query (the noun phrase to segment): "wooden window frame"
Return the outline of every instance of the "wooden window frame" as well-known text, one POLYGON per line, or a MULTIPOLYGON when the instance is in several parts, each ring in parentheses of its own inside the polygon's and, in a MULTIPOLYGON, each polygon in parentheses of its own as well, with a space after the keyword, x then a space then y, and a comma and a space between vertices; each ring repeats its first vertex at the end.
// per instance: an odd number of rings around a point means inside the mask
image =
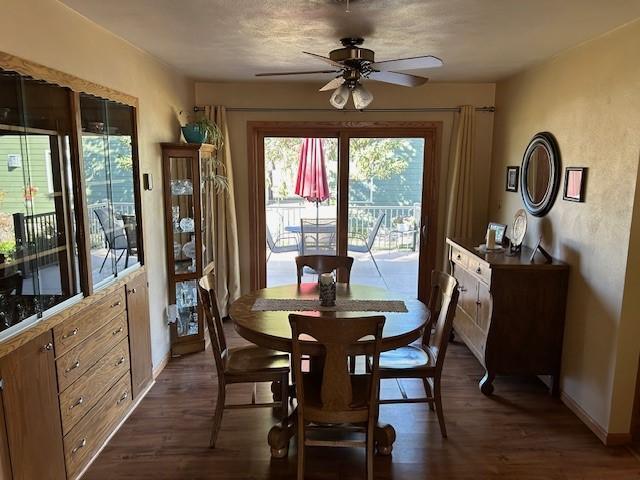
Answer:
POLYGON ((348 196, 340 193, 348 192, 349 172, 349 139, 361 137, 378 138, 425 138, 422 203, 422 220, 421 225, 426 226, 426 239, 421 231, 422 240, 427 242, 425 254, 420 256, 418 290, 418 298, 424 301, 428 298, 430 287, 430 271, 435 269, 437 248, 438 189, 439 183, 442 130, 442 122, 399 121, 343 122, 276 122, 248 121, 247 126, 247 144, 249 175, 249 217, 250 225, 255 226, 250 231, 250 289, 254 290, 266 287, 266 247, 265 188, 264 137, 330 137, 338 139, 338 184, 337 207, 338 217, 337 244, 338 252, 346 253, 348 240, 348 196))

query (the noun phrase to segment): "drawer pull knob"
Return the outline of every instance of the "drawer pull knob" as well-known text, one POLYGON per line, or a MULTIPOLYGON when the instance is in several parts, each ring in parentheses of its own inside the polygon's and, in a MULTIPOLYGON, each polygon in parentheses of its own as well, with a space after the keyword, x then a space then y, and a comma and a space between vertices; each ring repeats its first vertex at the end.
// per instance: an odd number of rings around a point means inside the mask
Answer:
POLYGON ((68 373, 77 368, 81 365, 80 364, 79 360, 76 360, 69 368, 65 369, 65 372, 68 373))
POLYGON ((458 288, 459 292, 463 293, 467 291, 467 289, 461 285, 458 288))
POLYGON ((70 410, 76 407, 77 406, 81 405, 84 401, 83 397, 79 397, 77 401, 73 404, 70 406, 70 410))
POLYGON ((114 336, 122 332, 123 331, 123 327, 119 327, 118 329, 112 332, 112 336, 113 334, 114 336))
POLYGON ((123 356, 117 361, 116 366, 118 366, 124 363, 125 361, 125 357, 123 356))
POLYGON ((53 345, 52 342, 49 342, 43 346, 42 349, 44 351, 51 351, 53 349, 53 345))
POLYGON ((115 302, 115 303, 111 305, 111 308, 113 308, 117 307, 121 305, 121 301, 119 301, 115 302))
POLYGON ((459 254, 455 257, 459 260, 461 260, 461 255, 459 254))
POLYGON ((481 273, 481 269, 479 266, 476 270, 476 273, 480 274, 481 273))
POLYGON ((84 447, 86 446, 86 438, 83 438, 79 444, 75 447, 72 449, 71 453, 74 454, 79 450, 84 447))
POLYGON ((137 292, 136 288, 131 288, 133 289, 128 290, 128 293, 133 294, 137 293, 137 292))
POLYGON ((483 304, 479 301, 477 301, 475 302, 477 306, 481 306, 483 304))
POLYGON ((120 398, 117 402, 117 405, 121 404, 124 401, 128 398, 128 392, 125 392, 120 398))
POLYGON ((72 331, 63 335, 62 339, 66 339, 74 336, 78 334, 79 330, 78 328, 74 328, 72 331))

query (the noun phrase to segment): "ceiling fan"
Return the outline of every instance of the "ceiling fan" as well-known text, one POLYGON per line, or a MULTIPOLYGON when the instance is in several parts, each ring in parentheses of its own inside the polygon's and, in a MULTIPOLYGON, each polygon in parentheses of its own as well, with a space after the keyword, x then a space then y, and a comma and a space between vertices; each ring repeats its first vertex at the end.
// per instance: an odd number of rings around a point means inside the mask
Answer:
POLYGON ((338 74, 335 78, 322 87, 320 91, 335 90, 330 99, 331 105, 339 109, 345 108, 351 93, 355 108, 359 110, 366 108, 373 99, 373 95, 361 84, 362 80, 367 79, 410 87, 420 86, 427 82, 428 78, 398 72, 398 71, 422 69, 439 67, 444 64, 439 58, 432 56, 423 56, 375 62, 375 51, 359 47, 364 43, 364 38, 342 38, 341 42, 343 47, 330 52, 328 57, 323 56, 308 52, 302 52, 332 66, 333 69, 306 71, 263 73, 256 73, 256 77, 315 74, 338 74))

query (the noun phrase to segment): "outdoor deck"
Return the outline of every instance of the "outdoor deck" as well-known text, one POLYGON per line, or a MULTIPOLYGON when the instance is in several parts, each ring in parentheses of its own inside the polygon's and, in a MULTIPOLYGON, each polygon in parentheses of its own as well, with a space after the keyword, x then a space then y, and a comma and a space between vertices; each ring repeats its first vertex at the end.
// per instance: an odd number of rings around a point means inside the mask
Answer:
MULTIPOLYGON (((401 294, 415 296, 417 291, 418 253, 410 250, 380 250, 373 253, 382 274, 381 278, 368 254, 356 253, 348 253, 355 259, 350 280, 353 283, 376 286, 401 294)), ((267 265, 267 285, 272 286, 296 283, 296 270, 295 263, 296 251, 284 253, 272 254, 267 265)), ((316 281, 317 277, 313 275, 305 274, 302 281, 316 281)))

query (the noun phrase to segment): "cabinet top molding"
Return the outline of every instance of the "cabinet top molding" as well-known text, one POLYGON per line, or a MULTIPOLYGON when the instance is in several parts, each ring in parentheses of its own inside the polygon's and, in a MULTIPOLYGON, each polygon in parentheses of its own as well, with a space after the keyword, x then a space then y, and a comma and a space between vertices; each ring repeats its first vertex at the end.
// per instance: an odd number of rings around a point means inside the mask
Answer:
POLYGON ((33 78, 39 80, 43 80, 50 83, 69 88, 75 91, 89 94, 138 108, 138 98, 134 96, 113 89, 75 76, 13 55, 5 52, 0 52, 0 68, 13 71, 33 78))

